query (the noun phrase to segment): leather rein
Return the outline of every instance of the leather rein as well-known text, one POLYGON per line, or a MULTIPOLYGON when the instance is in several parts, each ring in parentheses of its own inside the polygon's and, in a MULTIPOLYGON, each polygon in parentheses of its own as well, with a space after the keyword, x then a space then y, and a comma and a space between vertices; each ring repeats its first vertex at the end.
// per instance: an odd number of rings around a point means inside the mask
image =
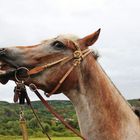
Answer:
MULTIPOLYGON (((38 73, 42 72, 48 68, 49 68, 55 65, 59 64, 63 62, 64 64, 70 61, 71 60, 73 60, 72 66, 70 67, 64 75, 59 81, 58 83, 50 93, 46 94, 44 94, 48 97, 49 97, 58 90, 63 83, 70 74, 74 69, 76 67, 81 64, 81 63, 87 55, 91 53, 91 50, 88 49, 82 50, 80 48, 76 43, 75 46, 76 50, 73 53, 73 55, 64 57, 64 58, 58 60, 51 63, 46 64, 41 66, 38 66, 32 69, 28 70, 27 68, 23 67, 18 68, 15 72, 16 86, 14 91, 15 93, 14 98, 14 102, 17 102, 19 98, 19 100, 20 104, 24 104, 25 101, 23 100, 26 100, 28 105, 30 106, 34 114, 38 121, 39 121, 39 119, 35 113, 33 108, 31 104, 31 102, 28 96, 24 82, 32 75, 38 74, 38 73), (22 73, 17 73, 21 70, 25 71, 21 74, 22 73)), ((36 86, 32 83, 30 83, 29 87, 38 97, 42 102, 44 105, 48 110, 51 113, 57 118, 69 129, 79 137, 80 137, 84 140, 86 140, 85 138, 65 121, 64 122, 64 118, 60 116, 57 112, 55 112, 53 108, 49 105, 48 101, 44 99, 38 91, 36 86)), ((49 140, 51 140, 51 138, 46 134, 49 140)), ((43 128, 40 122, 39 123, 43 130, 43 128)))

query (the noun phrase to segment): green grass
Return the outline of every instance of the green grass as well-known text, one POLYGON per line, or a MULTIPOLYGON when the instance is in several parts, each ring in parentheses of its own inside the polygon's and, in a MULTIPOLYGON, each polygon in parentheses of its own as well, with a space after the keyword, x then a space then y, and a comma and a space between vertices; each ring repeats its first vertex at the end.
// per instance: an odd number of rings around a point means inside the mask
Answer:
MULTIPOLYGON (((82 140, 80 138, 74 137, 53 137, 50 139, 55 140, 82 140)), ((30 138, 32 139, 28 139, 31 140, 47 140, 47 138, 30 138)))
MULTIPOLYGON (((23 140, 22 137, 16 136, 18 137, 14 136, 0 136, 0 140, 23 140)), ((82 140, 80 138, 76 137, 51 137, 52 140, 82 140)), ((45 138, 29 138, 29 140, 48 140, 47 137, 43 137, 45 138)))

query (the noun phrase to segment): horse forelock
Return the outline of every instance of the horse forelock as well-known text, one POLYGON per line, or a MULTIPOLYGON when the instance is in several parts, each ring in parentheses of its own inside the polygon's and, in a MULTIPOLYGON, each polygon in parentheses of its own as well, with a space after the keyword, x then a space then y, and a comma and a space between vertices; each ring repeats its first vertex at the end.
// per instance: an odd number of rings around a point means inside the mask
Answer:
POLYGON ((57 37, 59 39, 65 39, 73 41, 71 42, 75 42, 80 38, 78 36, 71 34, 62 34, 57 37))
POLYGON ((69 40, 73 42, 75 42, 80 38, 78 36, 71 34, 60 34, 62 35, 58 35, 56 38, 52 38, 41 41, 41 43, 47 43, 50 39, 50 41, 55 40, 61 40, 59 41, 64 40, 69 40))

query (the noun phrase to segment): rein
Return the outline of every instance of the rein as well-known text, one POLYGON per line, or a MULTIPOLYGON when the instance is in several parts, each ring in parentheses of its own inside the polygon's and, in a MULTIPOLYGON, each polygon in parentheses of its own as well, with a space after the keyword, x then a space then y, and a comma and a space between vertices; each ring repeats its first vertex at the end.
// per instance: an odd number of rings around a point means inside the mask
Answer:
MULTIPOLYGON (((75 44, 75 46, 76 50, 74 51, 72 56, 67 56, 54 62, 46 64, 42 66, 38 66, 32 69, 28 70, 27 68, 23 67, 18 68, 15 73, 15 78, 17 82, 16 81, 17 87, 16 85, 14 92, 15 90, 14 101, 17 102, 19 98, 19 100, 20 104, 24 104, 24 103, 26 99, 27 103, 31 108, 41 127, 42 127, 41 123, 40 123, 39 119, 35 113, 30 101, 30 100, 27 94, 24 82, 29 79, 31 75, 34 75, 39 73, 42 72, 48 68, 49 68, 57 64, 64 62, 64 64, 72 60, 73 60, 72 66, 70 67, 64 75, 59 81, 58 83, 50 93, 46 94, 44 94, 48 97, 49 97, 59 89, 59 88, 74 69, 76 67, 81 64, 82 60, 84 60, 84 59, 87 55, 91 53, 92 52, 88 49, 86 49, 82 51, 79 46, 75 44)), ((54 110, 49 104, 41 95, 38 91, 36 86, 34 84, 30 83, 29 87, 38 97, 42 102, 44 105, 49 111, 51 113, 57 118, 69 129, 79 137, 80 137, 84 140, 87 140, 66 122, 64 121, 63 117, 62 117, 56 112, 54 110)), ((50 140, 50 137, 46 134, 47 135, 49 140, 50 140)))

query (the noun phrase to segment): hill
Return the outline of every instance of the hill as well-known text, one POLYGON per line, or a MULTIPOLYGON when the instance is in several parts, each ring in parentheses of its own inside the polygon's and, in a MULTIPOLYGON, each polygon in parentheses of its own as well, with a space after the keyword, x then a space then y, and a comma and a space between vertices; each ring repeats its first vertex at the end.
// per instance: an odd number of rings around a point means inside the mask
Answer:
MULTIPOLYGON (((20 106, 19 104, 11 103, 0 101, 0 135, 21 135, 21 132, 19 128, 19 116, 20 106)), ((42 123, 45 129, 50 135, 57 136, 72 136, 73 134, 62 125, 58 119, 57 119, 47 111, 40 101, 33 101, 32 104, 42 123)), ((70 101, 58 100, 53 100, 48 102, 51 104, 57 112, 63 116, 68 123, 76 129, 80 129, 78 127, 77 119, 74 108, 70 101)), ((24 108, 24 112, 27 123, 28 131, 30 136, 43 136, 43 134, 35 118, 34 117, 32 112, 29 106, 25 105, 22 107, 24 108)), ((129 103, 134 106, 140 107, 140 101, 136 100, 129 100, 129 103)))
MULTIPOLYGON (((19 127, 19 119, 20 105, 18 104, 5 102, 1 101, 0 104, 0 135, 21 135, 21 133, 19 127)), ((50 114, 42 104, 40 101, 33 101, 32 104, 44 127, 47 132, 54 136, 71 136, 72 134, 61 124, 59 120, 55 118, 52 114, 50 114)), ((66 121, 76 129, 80 129, 78 127, 77 119, 74 108, 70 101, 57 100, 56 100, 49 101, 49 104, 53 106, 56 111, 64 117, 66 121)), ((25 105, 21 107, 25 108, 24 109, 24 113, 27 123, 28 130, 30 137, 31 135, 38 136, 43 136, 42 131, 38 125, 38 124, 31 110, 28 105, 25 105)))

